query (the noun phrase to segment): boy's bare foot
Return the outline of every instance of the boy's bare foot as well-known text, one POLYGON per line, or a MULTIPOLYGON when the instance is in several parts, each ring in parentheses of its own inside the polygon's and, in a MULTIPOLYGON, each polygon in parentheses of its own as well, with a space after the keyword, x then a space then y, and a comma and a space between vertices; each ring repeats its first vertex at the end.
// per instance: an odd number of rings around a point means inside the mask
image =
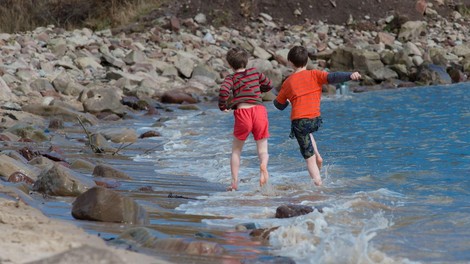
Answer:
POLYGON ((230 192, 231 191, 237 191, 237 189, 235 189, 231 186, 228 186, 226 189, 226 191, 230 192))
POLYGON ((322 186, 322 180, 320 179, 315 179, 313 180, 315 185, 318 186, 322 186))
POLYGON ((260 166, 260 187, 265 186, 263 185, 267 184, 268 180, 269 180, 269 176, 266 166, 260 166))
POLYGON ((237 191, 238 188, 239 187, 233 184, 232 185, 227 187, 226 190, 229 191, 237 191))
POLYGON ((231 185, 226 188, 227 191, 237 191, 238 187, 238 179, 234 180, 233 178, 231 184, 231 185))

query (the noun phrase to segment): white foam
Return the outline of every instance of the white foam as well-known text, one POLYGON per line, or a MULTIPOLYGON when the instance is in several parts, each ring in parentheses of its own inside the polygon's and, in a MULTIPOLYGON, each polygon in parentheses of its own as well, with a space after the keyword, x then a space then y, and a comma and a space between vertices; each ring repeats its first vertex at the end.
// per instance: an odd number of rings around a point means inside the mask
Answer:
POLYGON ((270 243, 273 247, 273 253, 291 257, 298 263, 377 263, 375 260, 379 254, 381 259, 386 260, 379 263, 394 263, 393 260, 373 247, 371 241, 376 235, 376 231, 388 228, 390 224, 386 218, 381 214, 377 214, 369 219, 365 219, 363 227, 358 234, 354 233, 357 229, 347 225, 341 226, 329 224, 328 221, 329 216, 315 211, 307 215, 299 217, 289 225, 281 227, 270 234, 270 243))

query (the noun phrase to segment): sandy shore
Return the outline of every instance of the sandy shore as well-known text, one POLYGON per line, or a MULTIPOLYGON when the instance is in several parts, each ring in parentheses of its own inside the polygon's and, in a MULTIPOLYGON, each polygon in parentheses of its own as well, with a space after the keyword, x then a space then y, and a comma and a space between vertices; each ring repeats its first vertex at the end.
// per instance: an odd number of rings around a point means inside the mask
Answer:
MULTIPOLYGON (((0 185, 0 263, 4 264, 9 263, 24 263, 33 262, 41 260, 40 263, 51 263, 47 260, 43 260, 72 249, 77 249, 86 245, 89 252, 91 246, 92 251, 97 252, 104 257, 103 253, 110 257, 106 260, 85 256, 83 260, 88 264, 97 263, 169 263, 154 257, 108 246, 101 238, 87 233, 82 229, 70 223, 46 217, 41 211, 30 206, 25 203, 18 193, 13 192, 11 188, 0 185)), ((73 258, 69 257, 70 262, 61 260, 53 263, 74 263, 73 258)))

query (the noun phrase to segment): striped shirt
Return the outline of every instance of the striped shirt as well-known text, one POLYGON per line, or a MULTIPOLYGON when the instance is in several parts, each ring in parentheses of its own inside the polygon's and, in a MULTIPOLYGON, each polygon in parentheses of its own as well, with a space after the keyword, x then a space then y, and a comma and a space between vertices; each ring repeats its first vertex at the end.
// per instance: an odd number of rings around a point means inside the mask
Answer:
POLYGON ((317 117, 321 115, 320 110, 320 104, 322 92, 322 85, 328 83, 328 72, 316 70, 305 70, 295 73, 294 73, 285 80, 276 99, 277 102, 283 105, 289 100, 292 105, 291 120, 294 120, 304 118, 309 118, 309 119, 317 117))
POLYGON ((241 72, 236 72, 227 76, 221 86, 219 92, 219 109, 223 111, 229 109, 236 109, 237 105, 241 103, 262 104, 261 93, 270 91, 273 88, 271 82, 263 73, 259 73, 254 67, 241 72), (229 96, 233 97, 229 103, 229 96))

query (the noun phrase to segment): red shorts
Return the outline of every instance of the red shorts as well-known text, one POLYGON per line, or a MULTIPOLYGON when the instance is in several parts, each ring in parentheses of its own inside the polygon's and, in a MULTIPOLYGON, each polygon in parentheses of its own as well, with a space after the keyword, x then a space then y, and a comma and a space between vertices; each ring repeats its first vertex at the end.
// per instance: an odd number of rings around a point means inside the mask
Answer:
POLYGON ((269 133, 268 130, 269 126, 268 117, 266 109, 263 105, 257 105, 250 108, 242 108, 234 110, 234 116, 235 120, 234 125, 234 136, 238 139, 244 141, 246 140, 250 133, 253 133, 254 140, 258 140, 269 137, 269 133))

